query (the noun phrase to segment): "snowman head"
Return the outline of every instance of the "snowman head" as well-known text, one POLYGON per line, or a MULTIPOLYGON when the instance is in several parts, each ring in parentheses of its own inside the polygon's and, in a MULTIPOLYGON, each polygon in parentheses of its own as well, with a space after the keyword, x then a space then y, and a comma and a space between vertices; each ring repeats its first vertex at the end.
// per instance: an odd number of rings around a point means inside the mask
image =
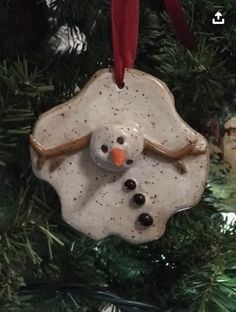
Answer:
POLYGON ((111 171, 123 171, 131 167, 138 158, 142 152, 144 147, 144 138, 141 132, 139 131, 137 126, 129 124, 120 124, 117 123, 113 124, 106 124, 94 130, 91 137, 90 144, 90 153, 91 157, 95 164, 99 166, 104 169, 111 171))

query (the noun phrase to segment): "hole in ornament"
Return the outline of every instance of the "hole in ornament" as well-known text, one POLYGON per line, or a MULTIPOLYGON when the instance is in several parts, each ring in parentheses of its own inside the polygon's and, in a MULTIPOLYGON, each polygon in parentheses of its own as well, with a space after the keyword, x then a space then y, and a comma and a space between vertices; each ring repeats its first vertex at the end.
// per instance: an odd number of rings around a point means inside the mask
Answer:
POLYGON ((134 161, 130 159, 129 158, 126 162, 127 165, 131 165, 133 162, 134 161))
POLYGON ((102 144, 101 149, 103 153, 107 153, 108 151, 108 147, 105 145, 103 145, 102 144))
POLYGON ((118 136, 117 141, 120 145, 124 144, 124 140, 123 137, 119 137, 118 136))
POLYGON ((123 89, 125 87, 125 83, 123 82, 119 84, 118 87, 119 89, 123 89))

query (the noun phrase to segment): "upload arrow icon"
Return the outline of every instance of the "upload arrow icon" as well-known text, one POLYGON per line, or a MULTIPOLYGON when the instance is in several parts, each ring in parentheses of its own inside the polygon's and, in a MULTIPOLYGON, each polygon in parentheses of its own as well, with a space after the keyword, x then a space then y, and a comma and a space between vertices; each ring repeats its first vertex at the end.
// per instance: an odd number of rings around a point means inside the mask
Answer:
POLYGON ((212 24, 225 24, 225 20, 222 16, 222 13, 219 11, 218 10, 215 14, 215 18, 212 19, 212 24))

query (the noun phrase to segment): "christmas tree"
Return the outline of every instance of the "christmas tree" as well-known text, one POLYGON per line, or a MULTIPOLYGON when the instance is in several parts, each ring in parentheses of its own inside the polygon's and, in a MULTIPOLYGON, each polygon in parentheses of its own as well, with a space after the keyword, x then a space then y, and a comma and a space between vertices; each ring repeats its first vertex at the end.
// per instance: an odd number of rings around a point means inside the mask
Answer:
MULTIPOLYGON (((32 172, 29 150, 29 135, 36 120, 40 114, 76 95, 93 74, 99 69, 112 66, 110 0, 77 1, 73 0, 34 0, 2 0, 0 6, 0 203, 0 312, 37 311, 63 312, 70 311, 120 311, 124 312, 145 311, 176 312, 231 312, 236 310, 236 293, 235 260, 236 254, 235 223, 226 217, 226 213, 235 213, 235 205, 226 205, 220 196, 216 196, 214 171, 210 176, 203 198, 195 208, 181 212, 170 219, 164 235, 158 240, 138 245, 133 245, 118 237, 112 236, 100 241, 95 241, 72 229, 62 220, 58 195, 50 185, 36 178, 32 172)), ((140 30, 135 67, 153 75, 166 82, 175 97, 177 111, 192 127, 204 134, 209 117, 216 115, 224 119, 226 115, 236 110, 235 90, 236 86, 236 29, 235 24, 236 0, 183 0, 184 15, 195 34, 197 43, 196 47, 190 50, 182 45, 172 26, 163 1, 142 0, 140 4, 140 30), (225 25, 212 25, 212 19, 217 11, 224 13, 225 25)), ((225 175, 218 163, 214 163, 220 174, 225 175)))

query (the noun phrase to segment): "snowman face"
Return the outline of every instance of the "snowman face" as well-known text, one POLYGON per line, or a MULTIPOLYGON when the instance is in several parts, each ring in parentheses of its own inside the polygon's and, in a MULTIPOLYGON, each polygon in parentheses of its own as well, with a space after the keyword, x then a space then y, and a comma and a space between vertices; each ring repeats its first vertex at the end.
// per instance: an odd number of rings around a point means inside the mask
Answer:
POLYGON ((123 124, 107 124, 95 130, 92 135, 90 142, 90 154, 95 164, 99 166, 104 169, 111 171, 123 171, 131 167, 135 162, 143 150, 144 142, 143 136, 137 127, 123 124))

